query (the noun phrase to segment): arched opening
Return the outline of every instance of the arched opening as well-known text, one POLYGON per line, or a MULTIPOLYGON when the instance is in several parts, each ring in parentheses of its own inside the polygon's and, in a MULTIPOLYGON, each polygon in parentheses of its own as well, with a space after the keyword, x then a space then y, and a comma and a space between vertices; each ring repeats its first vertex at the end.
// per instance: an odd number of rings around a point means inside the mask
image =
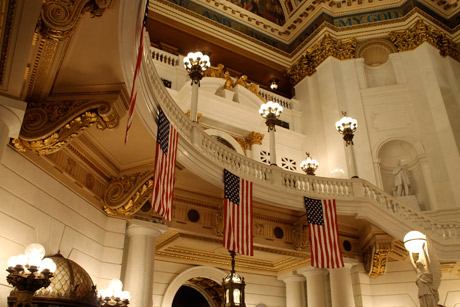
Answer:
POLYGON ((199 277, 195 277, 185 282, 178 290, 175 295, 172 303, 172 307, 184 307, 188 306, 205 307, 220 307, 222 303, 222 297, 223 293, 222 286, 216 282, 210 279, 206 278, 199 277))
POLYGON ((408 142, 403 140, 391 140, 381 146, 378 152, 378 156, 380 163, 380 172, 382 180, 383 189, 388 193, 392 195, 404 203, 414 208, 421 210, 430 210, 423 171, 420 160, 420 155, 414 146, 408 142))

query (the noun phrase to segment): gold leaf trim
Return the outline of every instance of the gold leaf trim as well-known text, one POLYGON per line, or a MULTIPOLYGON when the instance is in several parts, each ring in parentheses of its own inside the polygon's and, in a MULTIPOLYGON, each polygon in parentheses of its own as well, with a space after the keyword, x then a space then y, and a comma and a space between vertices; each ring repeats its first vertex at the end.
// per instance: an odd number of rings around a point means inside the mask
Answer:
POLYGON ((63 146, 70 142, 74 138, 84 131, 100 121, 100 117, 94 112, 88 111, 72 120, 57 131, 46 137, 40 140, 28 141, 21 138, 12 140, 11 142, 15 149, 20 152, 31 151, 40 155, 46 155, 58 151, 63 146))
POLYGON ((341 40, 333 38, 330 34, 326 33, 321 41, 304 53, 296 64, 287 69, 287 72, 290 82, 295 85, 307 76, 310 76, 316 72, 316 68, 326 59, 331 56, 341 60, 351 59, 355 57, 355 53, 357 44, 356 38, 352 38, 341 40))

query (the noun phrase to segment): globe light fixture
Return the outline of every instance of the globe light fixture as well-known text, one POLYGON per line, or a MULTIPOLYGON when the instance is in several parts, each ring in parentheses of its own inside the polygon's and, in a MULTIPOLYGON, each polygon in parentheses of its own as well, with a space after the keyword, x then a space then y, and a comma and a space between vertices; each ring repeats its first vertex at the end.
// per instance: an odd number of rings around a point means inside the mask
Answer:
POLYGON ((40 288, 49 286, 51 282, 50 280, 54 275, 56 268, 56 264, 49 258, 43 258, 45 254, 45 250, 43 246, 37 243, 27 245, 24 254, 10 257, 7 263, 8 268, 6 269, 9 274, 7 276, 7 282, 13 286, 17 292, 16 295, 17 299, 14 306, 31 306, 34 293, 40 288))
POLYGON ((309 153, 307 151, 306 153, 306 160, 302 161, 300 165, 300 168, 308 175, 315 175, 315 172, 319 166, 319 163, 315 160, 311 158, 309 153))
POLYGON ((275 79, 271 79, 270 82, 270 87, 272 90, 276 90, 278 87, 279 80, 274 78, 275 79))
POLYGON ((339 133, 342 134, 347 146, 349 145, 353 145, 353 140, 355 130, 356 132, 357 126, 357 120, 346 116, 346 112, 342 112, 343 117, 338 121, 336 123, 336 128, 339 133))
POLYGON ((198 120, 197 116, 198 112, 197 108, 198 102, 198 89, 200 85, 200 81, 202 78, 204 73, 210 65, 210 61, 209 56, 205 55, 198 51, 196 52, 190 52, 184 59, 184 66, 190 77, 192 81, 191 80, 192 91, 191 98, 190 117, 193 122, 197 122, 198 120))
POLYGON ((232 268, 230 273, 223 279, 223 288, 224 292, 223 303, 222 307, 245 307, 245 300, 244 291, 245 285, 244 278, 239 275, 239 274, 235 272, 235 252, 230 250, 231 259, 232 257, 231 264, 232 268))
POLYGON ((259 113, 266 121, 265 122, 268 128, 269 135, 270 139, 270 165, 276 165, 276 159, 275 140, 275 136, 274 132, 276 131, 275 125, 279 117, 283 110, 283 107, 277 103, 270 101, 260 106, 259 113))
POLYGON ((423 251, 424 246, 426 243, 426 235, 418 231, 410 231, 405 235, 403 240, 405 248, 410 252, 413 253, 422 253, 423 251))
POLYGON ((110 283, 108 289, 102 289, 98 291, 99 303, 100 307, 114 307, 112 306, 120 307, 124 307, 128 306, 131 298, 130 293, 122 290, 123 286, 122 281, 113 279, 110 283))
POLYGON ((209 56, 205 55, 201 52, 197 51, 198 52, 190 52, 184 59, 184 66, 192 80, 192 84, 194 83, 198 85, 203 76, 203 74, 210 66, 210 60, 209 56))
POLYGON ((342 111, 343 116, 340 120, 336 122, 336 128, 339 133, 343 135, 343 138, 345 142, 347 163, 348 167, 348 171, 352 179, 353 178, 358 178, 358 174, 355 160, 355 156, 353 146, 353 141, 354 133, 357 129, 357 121, 351 117, 347 117, 347 113, 342 111))

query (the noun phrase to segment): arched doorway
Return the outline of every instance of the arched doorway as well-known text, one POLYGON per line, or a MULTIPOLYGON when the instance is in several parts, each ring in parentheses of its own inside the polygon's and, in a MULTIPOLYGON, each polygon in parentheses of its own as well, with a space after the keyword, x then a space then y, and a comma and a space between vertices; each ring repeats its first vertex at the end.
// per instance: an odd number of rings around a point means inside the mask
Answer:
POLYGON ((222 302, 222 295, 223 293, 222 286, 214 281, 207 278, 197 277, 189 280, 184 283, 179 289, 176 293, 173 300, 172 307, 186 307, 190 306, 203 307, 220 307, 222 302))

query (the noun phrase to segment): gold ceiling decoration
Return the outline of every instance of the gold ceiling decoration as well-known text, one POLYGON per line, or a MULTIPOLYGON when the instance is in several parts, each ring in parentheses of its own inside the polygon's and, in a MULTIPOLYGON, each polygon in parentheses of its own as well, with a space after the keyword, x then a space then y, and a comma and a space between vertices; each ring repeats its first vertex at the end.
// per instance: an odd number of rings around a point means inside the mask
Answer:
POLYGON ((297 222, 294 224, 295 228, 293 231, 293 248, 296 250, 306 250, 309 245, 309 237, 308 224, 305 218, 304 217, 301 221, 297 222))
POLYGON ((442 56, 450 56, 460 62, 460 53, 458 45, 446 36, 446 34, 430 26, 420 19, 411 27, 405 31, 391 32, 389 34, 391 40, 397 49, 398 52, 412 50, 426 42, 439 49, 442 56))
POLYGON ((111 6, 112 0, 77 0, 73 1, 55 0, 48 0, 43 2, 38 29, 42 36, 48 39, 60 41, 67 38, 74 32, 81 17, 87 12, 91 13, 91 17, 100 17, 111 6))
POLYGON ((314 46, 306 51, 301 57, 298 62, 286 70, 291 83, 291 84, 295 85, 307 76, 310 76, 316 72, 316 68, 326 59, 331 56, 340 60, 351 59, 355 57, 355 52, 357 44, 356 38, 352 38, 341 40, 333 38, 330 34, 326 33, 321 40, 314 46))
POLYGON ((104 195, 104 210, 108 215, 115 216, 131 216, 141 209, 144 204, 151 195, 153 187, 153 179, 151 171, 147 171, 117 178, 113 178, 111 183, 107 188, 104 195))

